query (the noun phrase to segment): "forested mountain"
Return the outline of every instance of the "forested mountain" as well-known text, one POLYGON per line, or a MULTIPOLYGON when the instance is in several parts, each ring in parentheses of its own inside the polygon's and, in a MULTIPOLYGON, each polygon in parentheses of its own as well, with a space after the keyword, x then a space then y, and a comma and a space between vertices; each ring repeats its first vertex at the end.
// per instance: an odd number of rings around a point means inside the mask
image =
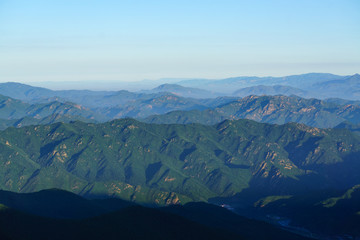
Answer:
POLYGON ((212 126, 198 125, 162 125, 141 123, 130 119, 124 119, 101 124, 76 122, 68 124, 60 123, 49 125, 7 129, 0 134, 1 152, 0 158, 2 166, 0 187, 4 189, 19 192, 28 192, 57 187, 87 196, 115 195, 125 199, 140 202, 151 202, 160 204, 181 203, 196 200, 207 200, 214 197, 231 197, 247 188, 265 193, 298 193, 308 189, 343 188, 350 187, 357 183, 360 176, 357 170, 360 166, 358 161, 360 146, 360 137, 346 130, 325 130, 297 124, 275 125, 263 124, 248 120, 228 121, 212 126))

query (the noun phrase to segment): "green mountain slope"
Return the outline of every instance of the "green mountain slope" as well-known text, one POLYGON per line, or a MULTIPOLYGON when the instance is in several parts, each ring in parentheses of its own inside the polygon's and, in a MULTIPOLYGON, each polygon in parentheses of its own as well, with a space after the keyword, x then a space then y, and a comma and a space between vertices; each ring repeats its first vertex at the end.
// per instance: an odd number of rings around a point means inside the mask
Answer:
POLYGON ((207 200, 214 197, 231 197, 249 188, 262 194, 291 194, 305 191, 309 189, 344 188, 355 185, 360 178, 359 167, 360 137, 346 130, 324 130, 297 124, 275 125, 263 124, 248 120, 228 121, 212 126, 198 125, 168 125, 146 124, 130 119, 124 119, 100 124, 76 122, 68 124, 60 123, 42 126, 34 126, 19 128, 8 128, 0 133, 0 164, 1 188, 17 192, 29 192, 49 188, 60 188, 87 196, 116 196, 133 201, 159 204, 182 203, 194 200, 207 200))

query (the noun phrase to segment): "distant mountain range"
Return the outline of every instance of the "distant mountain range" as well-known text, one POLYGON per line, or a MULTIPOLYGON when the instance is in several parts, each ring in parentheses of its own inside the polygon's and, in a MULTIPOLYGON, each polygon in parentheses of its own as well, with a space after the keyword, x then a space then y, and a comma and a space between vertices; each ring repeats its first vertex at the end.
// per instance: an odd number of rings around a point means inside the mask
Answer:
POLYGON ((146 117, 155 114, 163 114, 175 110, 182 110, 205 109, 209 107, 202 102, 202 101, 194 99, 181 97, 170 93, 166 93, 166 94, 147 99, 140 99, 129 102, 125 104, 112 107, 98 108, 94 110, 102 115, 106 116, 110 119, 127 117, 138 118, 146 117))
POLYGON ((307 74, 279 77, 239 77, 217 80, 196 79, 192 80, 182 80, 177 83, 167 84, 163 84, 150 90, 145 90, 138 92, 130 92, 125 90, 115 91, 64 90, 53 91, 45 88, 35 87, 23 84, 15 83, 0 83, 0 94, 28 102, 42 102, 51 100, 74 102, 90 108, 103 107, 111 107, 123 104, 130 101, 142 99, 149 99, 161 95, 171 93, 180 97, 191 98, 212 98, 222 96, 240 96, 242 97, 250 95, 295 95, 303 97, 328 98, 340 98, 352 100, 359 100, 360 84, 360 75, 356 74, 351 76, 341 76, 324 73, 311 73, 307 74))
POLYGON ((258 77, 254 76, 238 77, 216 80, 187 80, 179 81, 178 84, 183 86, 190 87, 195 87, 204 89, 209 90, 216 89, 221 92, 233 93, 235 89, 239 89, 259 85, 282 85, 294 87, 296 88, 309 87, 316 83, 329 81, 333 80, 337 80, 343 78, 344 76, 335 75, 326 73, 307 73, 309 74, 294 75, 290 76, 278 77, 258 77))
POLYGON ((307 91, 297 88, 287 86, 279 85, 270 86, 262 85, 259 85, 255 86, 244 88, 238 90, 233 93, 234 96, 244 97, 252 95, 259 95, 257 96, 266 95, 282 95, 289 96, 293 95, 298 96, 304 96, 302 97, 309 95, 307 91))
POLYGON ((226 119, 250 119, 260 122, 280 124, 291 122, 303 123, 311 126, 325 128, 334 127, 342 122, 347 121, 357 124, 360 123, 360 107, 357 105, 338 105, 330 102, 313 99, 306 99, 298 97, 276 96, 250 96, 221 105, 215 108, 200 111, 196 110, 190 111, 175 111, 162 115, 158 115, 147 117, 143 121, 151 123, 164 123, 168 124, 172 123, 185 124, 191 123, 214 124, 218 123, 226 119))
POLYGON ((149 123, 176 123, 180 124, 197 123, 212 125, 220 122, 226 119, 252 119, 260 122, 282 124, 289 122, 294 122, 303 123, 311 126, 325 128, 338 126, 341 123, 346 121, 353 124, 360 124, 360 106, 354 101, 349 101, 338 99, 319 100, 315 99, 306 99, 294 96, 289 97, 285 96, 251 96, 243 98, 225 97, 220 97, 212 99, 200 99, 184 98, 168 93, 148 99, 141 99, 128 102, 123 105, 112 107, 95 108, 91 109, 71 102, 26 103, 18 100, 0 95, 0 129, 4 129, 10 126, 18 127, 37 124, 49 124, 57 122, 69 122, 77 120, 87 122, 102 122, 118 118, 133 117, 149 123), (347 105, 338 105, 338 103, 347 105))
POLYGON ((77 104, 69 102, 53 102, 33 104, 26 103, 19 100, 4 96, 0 95, 0 118, 5 119, 17 119, 26 117, 30 117, 39 119, 42 118, 47 117, 53 114, 58 114, 72 116, 77 116, 86 119, 91 119, 104 120, 107 119, 89 109, 77 104))
POLYGON ((151 99, 155 97, 159 97, 163 95, 167 95, 170 93, 162 92, 153 94, 129 92, 125 90, 115 91, 100 91, 78 90, 62 90, 54 91, 49 89, 36 87, 18 83, 0 83, 0 94, 26 102, 31 103, 46 103, 54 101, 63 102, 73 102, 89 108, 108 107, 113 107, 122 105, 133 101, 142 99, 143 100, 151 99))
POLYGON ((189 98, 213 98, 221 96, 224 96, 225 94, 213 92, 205 90, 198 88, 185 87, 177 84, 163 84, 151 90, 143 91, 145 93, 155 93, 166 92, 189 98))
MULTIPOLYGON (((142 99, 127 101, 121 105, 121 104, 111 107, 100 107, 91 109, 83 106, 76 103, 68 102, 51 101, 42 103, 33 102, 29 103, 2 95, 0 95, 0 128, 4 129, 9 126, 13 126, 18 127, 33 124, 43 124, 57 122, 61 121, 66 122, 77 120, 88 122, 104 122, 115 118, 130 117, 140 118, 155 114, 163 114, 175 110, 182 110, 205 109, 214 105, 227 102, 233 100, 233 98, 213 99, 200 100, 181 97, 168 93, 157 95, 151 95, 154 97, 147 99, 142 99)), ((112 99, 115 96, 107 96, 112 99)), ((117 101, 113 99, 114 103, 117 101)))
POLYGON ((329 98, 340 98, 354 100, 359 100, 360 96, 360 75, 356 74, 351 76, 341 76, 323 73, 312 73, 307 74, 279 77, 239 77, 217 80, 186 80, 178 82, 178 84, 187 87, 192 87, 201 88, 210 91, 216 91, 221 92, 225 95, 232 95, 234 94, 238 96, 259 95, 297 95, 302 97, 329 98))
POLYGON ((318 94, 319 97, 326 97, 341 98, 355 100, 360 100, 360 74, 356 74, 351 76, 347 76, 342 78, 329 81, 321 82, 314 84, 310 89, 318 94))

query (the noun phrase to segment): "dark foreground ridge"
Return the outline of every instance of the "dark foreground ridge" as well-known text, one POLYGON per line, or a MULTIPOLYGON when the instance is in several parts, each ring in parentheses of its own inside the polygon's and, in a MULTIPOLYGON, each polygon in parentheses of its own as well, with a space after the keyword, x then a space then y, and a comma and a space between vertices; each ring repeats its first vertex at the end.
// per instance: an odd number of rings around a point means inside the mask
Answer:
POLYGON ((116 199, 98 200, 88 200, 71 193, 60 190, 47 190, 29 194, 18 194, 2 191, 0 193, 0 202, 4 203, 10 199, 14 207, 10 208, 1 204, 0 217, 0 239, 124 239, 256 239, 308 239, 292 233, 287 232, 269 224, 244 218, 233 213, 223 208, 204 203, 193 203, 182 206, 175 206, 157 209, 139 206, 116 199), (62 205, 61 202, 66 202, 68 206, 62 205), (67 216, 63 216, 63 210, 67 216), (56 199, 59 201, 48 201, 56 199))

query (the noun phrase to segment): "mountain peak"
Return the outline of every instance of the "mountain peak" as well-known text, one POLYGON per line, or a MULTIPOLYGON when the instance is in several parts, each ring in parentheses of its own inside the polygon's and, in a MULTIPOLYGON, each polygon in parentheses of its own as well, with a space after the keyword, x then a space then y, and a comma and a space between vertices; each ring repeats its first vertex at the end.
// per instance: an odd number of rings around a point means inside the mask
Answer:
POLYGON ((172 90, 170 91, 176 90, 180 90, 193 89, 191 88, 183 87, 183 86, 176 84, 172 84, 167 83, 163 84, 153 89, 154 90, 172 90))
POLYGON ((351 79, 357 79, 358 80, 359 79, 360 81, 360 74, 357 73, 349 77, 351 79))

